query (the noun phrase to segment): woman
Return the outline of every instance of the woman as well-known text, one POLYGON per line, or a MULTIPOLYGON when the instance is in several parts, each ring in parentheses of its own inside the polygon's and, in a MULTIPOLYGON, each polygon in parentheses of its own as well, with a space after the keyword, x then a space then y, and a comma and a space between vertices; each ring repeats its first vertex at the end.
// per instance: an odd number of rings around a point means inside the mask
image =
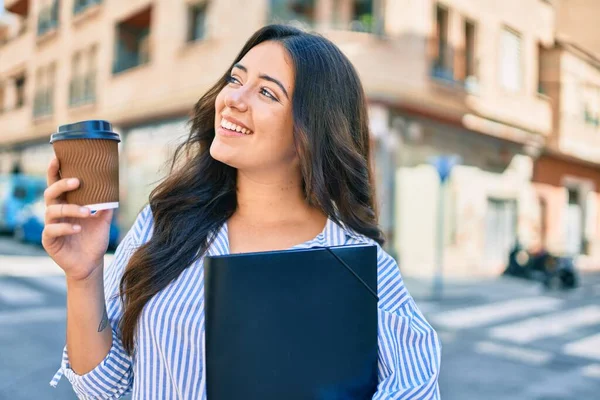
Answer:
MULTIPOLYGON (((358 76, 348 59, 329 40, 285 26, 273 25, 261 29, 250 38, 227 73, 196 104, 188 140, 176 151, 171 174, 151 193, 150 200, 118 248, 112 265, 105 270, 102 259, 106 250, 111 210, 91 216, 88 210, 63 203, 64 192, 77 188, 78 180, 58 180, 58 162, 53 159, 48 170, 46 225, 43 236, 43 246, 67 276, 67 340, 62 365, 51 384, 55 385, 64 373, 80 398, 117 398, 132 390, 134 399, 205 399, 203 281, 203 256, 317 246, 384 242, 375 215, 369 161, 369 135, 365 98, 358 76)), ((437 336, 408 294, 395 261, 378 246, 379 336, 379 385, 375 399, 438 399, 440 348, 437 336)))

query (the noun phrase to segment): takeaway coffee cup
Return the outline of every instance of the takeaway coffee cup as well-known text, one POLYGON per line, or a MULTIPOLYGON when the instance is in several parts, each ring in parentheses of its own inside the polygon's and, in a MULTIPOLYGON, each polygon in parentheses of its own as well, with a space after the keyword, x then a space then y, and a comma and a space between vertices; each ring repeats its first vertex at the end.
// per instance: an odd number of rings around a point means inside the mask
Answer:
POLYGON ((51 135, 51 142, 60 165, 60 172, 61 178, 77 178, 81 181, 79 188, 73 191, 66 192, 66 203, 81 205, 90 208, 93 212, 106 209, 119 208, 119 175, 118 152, 119 135, 113 131, 110 122, 99 120, 89 120, 65 125, 59 126, 57 132, 51 135))

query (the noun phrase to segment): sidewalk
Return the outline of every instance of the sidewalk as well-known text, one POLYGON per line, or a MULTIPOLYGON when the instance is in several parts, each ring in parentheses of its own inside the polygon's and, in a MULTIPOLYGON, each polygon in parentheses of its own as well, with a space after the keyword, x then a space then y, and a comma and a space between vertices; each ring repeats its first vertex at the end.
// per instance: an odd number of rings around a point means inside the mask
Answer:
POLYGON ((408 277, 404 277, 405 285, 423 312, 427 313, 428 309, 432 308, 436 309, 440 306, 475 304, 479 302, 491 302, 521 297, 536 296, 544 293, 544 289, 539 283, 512 277, 499 276, 491 278, 458 279, 446 278, 443 282, 441 299, 435 299, 433 289, 433 278, 429 279, 408 277))
MULTIPOLYGON (((49 256, 10 256, 0 255, 0 276, 49 276, 64 275, 63 271, 58 266, 49 256)), ((114 256, 108 253, 105 257, 105 265, 109 264, 114 256)))

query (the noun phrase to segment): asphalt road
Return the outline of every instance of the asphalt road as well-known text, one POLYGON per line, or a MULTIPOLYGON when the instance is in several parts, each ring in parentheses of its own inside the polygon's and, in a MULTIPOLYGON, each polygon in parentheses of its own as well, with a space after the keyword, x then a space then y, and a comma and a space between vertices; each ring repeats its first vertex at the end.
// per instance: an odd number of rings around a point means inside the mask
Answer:
MULTIPOLYGON (((426 301, 423 282, 407 280, 408 287, 426 316, 439 332, 443 344, 442 367, 440 378, 441 393, 444 400, 565 400, 598 399, 600 391, 600 274, 589 274, 582 277, 582 287, 568 292, 545 292, 536 284, 510 279, 499 279, 459 284, 448 283, 443 301, 426 301)), ((0 400, 76 399, 67 380, 63 379, 55 390, 47 384, 59 366, 65 339, 65 286, 61 272, 40 249, 16 244, 5 238, 0 240, 0 265, 0 400)))

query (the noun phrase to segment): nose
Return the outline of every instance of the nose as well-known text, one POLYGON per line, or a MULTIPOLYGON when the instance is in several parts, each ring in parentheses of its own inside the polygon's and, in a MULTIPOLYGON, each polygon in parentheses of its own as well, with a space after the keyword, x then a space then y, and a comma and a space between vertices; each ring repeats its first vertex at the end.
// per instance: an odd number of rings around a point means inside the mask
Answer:
POLYGON ((243 88, 238 88, 236 89, 230 90, 226 93, 225 98, 225 105, 229 108, 235 109, 241 112, 245 112, 248 108, 246 96, 246 90, 243 88))

